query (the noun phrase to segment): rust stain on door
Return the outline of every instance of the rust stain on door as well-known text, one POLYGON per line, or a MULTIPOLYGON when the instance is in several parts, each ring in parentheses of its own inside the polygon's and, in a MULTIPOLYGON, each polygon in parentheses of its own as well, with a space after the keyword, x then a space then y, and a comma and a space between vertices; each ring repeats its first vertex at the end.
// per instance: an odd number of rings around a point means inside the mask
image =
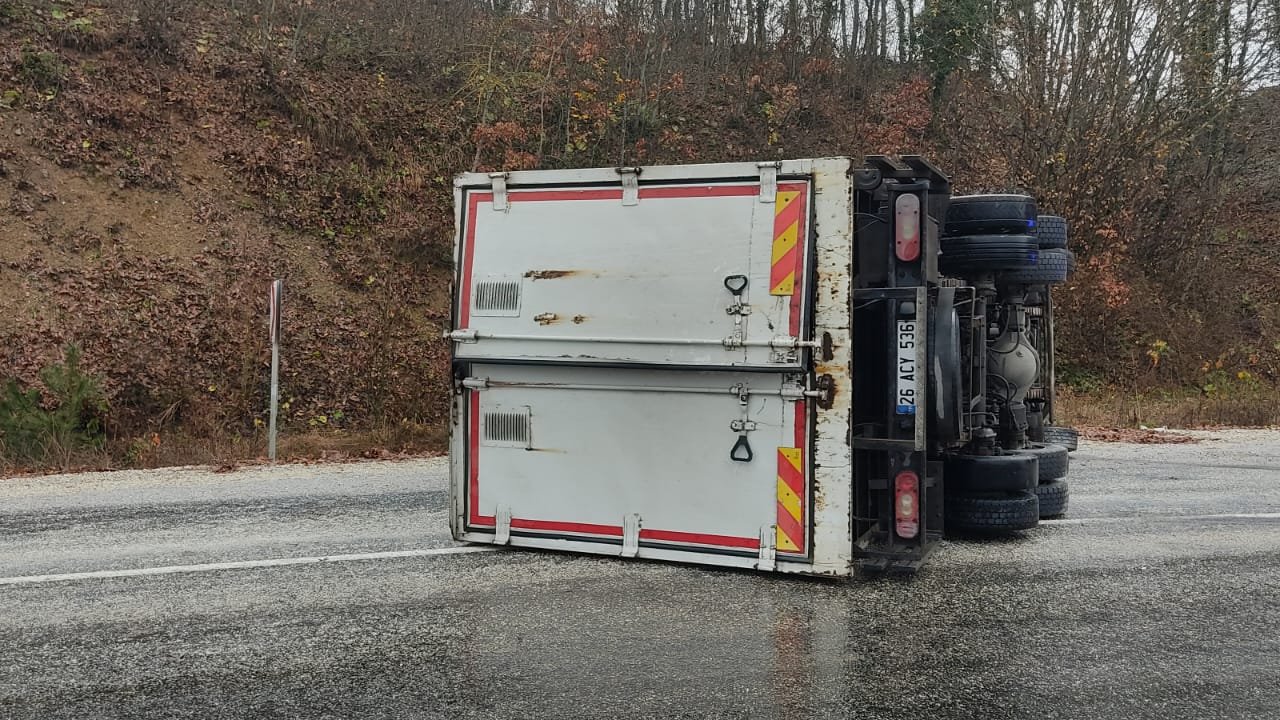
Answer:
POLYGON ((523 277, 533 280, 544 280, 559 279, 578 275, 581 271, 573 270, 558 270, 548 269, 546 270, 530 270, 525 273, 523 277))

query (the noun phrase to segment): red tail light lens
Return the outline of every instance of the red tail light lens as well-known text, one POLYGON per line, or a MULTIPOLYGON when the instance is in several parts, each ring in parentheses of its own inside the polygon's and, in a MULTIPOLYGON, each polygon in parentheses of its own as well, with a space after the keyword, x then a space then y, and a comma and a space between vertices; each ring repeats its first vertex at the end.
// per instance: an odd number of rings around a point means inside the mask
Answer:
POLYGON ((920 255, 921 224, 920 219, 920 198, 914 194, 900 194, 895 201, 895 254, 900 261, 909 262, 917 260, 920 255))
POLYGON ((915 471, 905 470, 898 473, 895 480, 895 529, 898 536, 907 539, 915 538, 919 531, 919 479, 915 471))

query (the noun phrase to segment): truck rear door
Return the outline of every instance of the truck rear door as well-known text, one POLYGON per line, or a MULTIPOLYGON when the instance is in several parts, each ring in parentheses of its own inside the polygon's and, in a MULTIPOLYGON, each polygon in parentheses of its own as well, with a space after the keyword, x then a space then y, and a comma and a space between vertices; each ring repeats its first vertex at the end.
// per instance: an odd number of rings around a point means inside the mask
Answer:
POLYGON ((453 332, 457 395, 453 441, 454 534, 459 539, 772 569, 776 559, 804 562, 813 554, 812 442, 814 378, 812 176, 772 163, 659 168, 465 175, 457 180, 458 250, 453 332))
POLYGON ((800 337, 804 313, 807 245, 799 240, 806 226, 809 185, 804 179, 781 182, 762 200, 760 183, 722 180, 637 186, 633 191, 572 182, 572 173, 550 173, 547 181, 561 174, 570 184, 522 189, 509 186, 495 198, 496 190, 463 188, 461 205, 465 208, 461 272, 457 327, 474 335, 462 336, 455 355, 464 360, 516 360, 574 364, 626 363, 678 367, 733 367, 776 370, 800 368, 803 355, 791 342, 800 337))

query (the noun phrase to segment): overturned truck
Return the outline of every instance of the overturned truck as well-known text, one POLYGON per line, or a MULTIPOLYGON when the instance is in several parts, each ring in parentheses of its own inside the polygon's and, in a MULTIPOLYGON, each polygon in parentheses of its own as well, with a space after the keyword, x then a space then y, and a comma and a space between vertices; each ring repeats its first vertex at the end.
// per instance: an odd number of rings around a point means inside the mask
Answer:
POLYGON ((1038 214, 1034 199, 1021 195, 952 196, 947 176, 921 157, 874 158, 462 174, 455 182, 457 234, 452 343, 451 525, 454 538, 465 541, 840 577, 862 570, 915 569, 946 533, 1017 533, 1066 510, 1068 451, 1075 446, 1075 431, 1054 424, 1052 288, 1075 268, 1063 219, 1038 214))

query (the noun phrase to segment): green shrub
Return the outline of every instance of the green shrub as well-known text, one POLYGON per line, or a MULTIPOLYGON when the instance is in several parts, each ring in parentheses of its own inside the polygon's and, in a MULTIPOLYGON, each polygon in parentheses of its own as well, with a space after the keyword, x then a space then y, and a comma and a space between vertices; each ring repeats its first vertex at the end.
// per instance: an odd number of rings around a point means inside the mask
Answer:
POLYGON ((45 367, 39 375, 53 402, 46 406, 39 390, 22 388, 16 380, 10 379, 0 393, 0 456, 15 461, 41 464, 56 459, 64 462, 76 451, 100 448, 104 437, 103 421, 107 408, 98 380, 84 372, 80 366, 81 353, 75 345, 66 347, 64 361, 45 367))
POLYGON ((22 19, 23 13, 16 0, 0 0, 0 27, 16 21, 22 19))
POLYGON ((39 51, 29 48, 24 48, 18 68, 21 76, 32 85, 43 90, 51 90, 60 88, 66 79, 67 69, 65 64, 57 54, 49 51, 39 51))
POLYGON ((1106 378, 1100 371, 1065 362, 1061 362, 1055 367, 1056 383, 1061 386, 1065 386, 1084 393, 1094 393, 1103 390, 1106 385, 1106 378))

